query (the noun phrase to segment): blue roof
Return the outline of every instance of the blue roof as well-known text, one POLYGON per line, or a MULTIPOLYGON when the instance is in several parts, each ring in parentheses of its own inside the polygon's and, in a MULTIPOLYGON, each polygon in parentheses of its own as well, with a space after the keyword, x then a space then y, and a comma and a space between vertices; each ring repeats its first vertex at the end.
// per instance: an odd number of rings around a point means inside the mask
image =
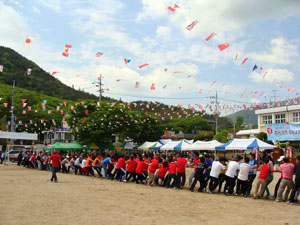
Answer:
POLYGON ((230 140, 230 141, 222 145, 216 147, 215 149, 218 150, 225 150, 228 145, 232 143, 231 142, 234 140, 230 140))

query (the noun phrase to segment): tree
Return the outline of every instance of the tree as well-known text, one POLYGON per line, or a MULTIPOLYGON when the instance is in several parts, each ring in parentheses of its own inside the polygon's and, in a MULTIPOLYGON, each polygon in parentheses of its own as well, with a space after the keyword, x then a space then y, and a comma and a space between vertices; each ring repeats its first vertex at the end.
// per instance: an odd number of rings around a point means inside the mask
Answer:
POLYGON ((214 136, 214 140, 216 140, 222 143, 224 143, 228 142, 228 130, 224 129, 221 131, 217 132, 216 136, 215 134, 214 136))
POLYGON ((265 132, 261 132, 255 137, 265 142, 267 141, 267 134, 265 132))
POLYGON ((194 139, 194 141, 199 141, 197 140, 204 141, 211 141, 213 138, 214 137, 213 132, 207 131, 203 131, 199 133, 194 139))
POLYGON ((236 128, 236 132, 237 132, 242 129, 243 125, 244 118, 242 116, 238 116, 236 120, 235 126, 236 128))

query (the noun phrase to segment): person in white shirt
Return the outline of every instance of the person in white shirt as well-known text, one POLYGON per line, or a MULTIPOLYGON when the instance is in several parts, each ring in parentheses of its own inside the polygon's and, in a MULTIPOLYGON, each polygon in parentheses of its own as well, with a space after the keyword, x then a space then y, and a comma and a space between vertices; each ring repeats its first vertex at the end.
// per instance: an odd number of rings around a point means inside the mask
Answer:
POLYGON ((225 174, 226 183, 224 189, 225 196, 226 195, 232 195, 233 193, 236 179, 237 171, 240 167, 238 162, 238 158, 236 157, 231 161, 229 162, 227 170, 225 174))
POLYGON ((218 178, 221 170, 225 170, 227 168, 224 165, 226 158, 224 157, 220 157, 219 161, 214 161, 211 168, 210 175, 210 180, 208 193, 212 193, 218 185, 218 178))
POLYGON ((249 162, 250 161, 249 157, 245 157, 243 161, 244 162, 240 164, 240 168, 238 176, 236 192, 236 196, 239 196, 241 190, 242 196, 247 197, 248 178, 249 173, 251 169, 251 165, 250 167, 249 162))
POLYGON ((76 176, 79 169, 79 174, 82 174, 81 162, 82 158, 81 156, 79 157, 75 160, 74 166, 75 168, 75 173, 74 173, 76 176))

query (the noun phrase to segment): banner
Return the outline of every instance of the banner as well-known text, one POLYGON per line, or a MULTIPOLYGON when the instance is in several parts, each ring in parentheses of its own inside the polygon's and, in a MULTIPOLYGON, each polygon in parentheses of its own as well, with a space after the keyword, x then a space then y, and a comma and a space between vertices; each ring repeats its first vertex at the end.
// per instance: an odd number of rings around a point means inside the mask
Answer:
POLYGON ((6 132, 0 131, 0 139, 13 139, 30 140, 36 140, 38 139, 38 135, 37 134, 29 133, 24 133, 10 132, 6 132))
POLYGON ((296 141, 300 140, 300 124, 282 124, 277 123, 273 124, 266 124, 266 126, 267 136, 268 140, 281 141, 296 141))

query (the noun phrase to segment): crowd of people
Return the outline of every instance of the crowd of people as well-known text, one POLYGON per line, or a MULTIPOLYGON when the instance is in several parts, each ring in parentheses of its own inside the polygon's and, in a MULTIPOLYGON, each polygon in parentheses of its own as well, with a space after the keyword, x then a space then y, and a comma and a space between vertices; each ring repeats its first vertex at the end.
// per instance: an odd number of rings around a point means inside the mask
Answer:
POLYGON ((18 165, 22 165, 25 167, 52 171, 51 181, 57 182, 57 178, 56 174, 59 170, 63 173, 71 173, 71 169, 74 175, 82 175, 96 177, 113 180, 115 179, 121 182, 134 182, 137 184, 145 184, 149 186, 160 186, 168 188, 181 189, 185 188, 186 178, 186 167, 192 167, 193 171, 189 177, 188 182, 190 191, 194 191, 196 185, 199 182, 198 192, 216 193, 223 193, 226 195, 234 195, 238 196, 249 197, 253 186, 253 199, 260 199, 262 198, 275 200, 277 202, 284 201, 290 203, 297 202, 300 186, 300 156, 297 156, 295 165, 289 162, 289 158, 282 156, 278 159, 280 166, 275 171, 272 157, 268 155, 263 158, 260 164, 255 158, 255 154, 245 155, 243 159, 238 155, 234 157, 229 161, 224 157, 220 157, 216 160, 208 154, 200 155, 196 152, 190 157, 181 153, 168 155, 151 153, 147 154, 115 155, 114 156, 110 153, 103 154, 99 153, 95 153, 66 156, 60 156, 58 151, 55 150, 53 154, 49 156, 46 152, 41 152, 37 155, 23 155, 21 152, 18 158, 18 165), (278 171, 281 175, 275 187, 273 197, 268 186, 273 180, 273 174, 278 171), (257 178, 255 186, 252 183, 257 178), (292 180, 295 173, 295 182, 292 180))

